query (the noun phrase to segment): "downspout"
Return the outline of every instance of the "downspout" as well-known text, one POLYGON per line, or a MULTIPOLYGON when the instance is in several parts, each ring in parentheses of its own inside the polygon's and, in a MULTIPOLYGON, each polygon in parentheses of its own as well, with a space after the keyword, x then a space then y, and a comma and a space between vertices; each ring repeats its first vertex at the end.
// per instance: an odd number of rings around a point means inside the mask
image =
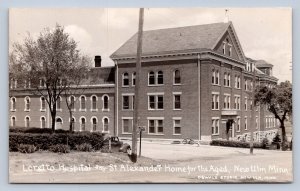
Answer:
POLYGON ((118 115, 119 110, 118 109, 118 99, 119 101, 118 91, 119 87, 118 86, 118 66, 117 61, 116 59, 115 64, 116 69, 115 76, 116 74, 115 79, 116 79, 115 86, 115 93, 116 91, 115 96, 115 114, 116 118, 114 130, 114 134, 117 136, 119 136, 118 133, 118 126, 119 122, 118 115))
POLYGON ((196 55, 198 56, 198 60, 197 64, 198 68, 198 114, 199 112, 198 121, 198 126, 199 124, 198 131, 198 142, 200 145, 201 137, 201 89, 200 87, 201 83, 200 85, 201 77, 200 79, 201 75, 201 59, 200 61, 201 57, 199 53, 196 55))

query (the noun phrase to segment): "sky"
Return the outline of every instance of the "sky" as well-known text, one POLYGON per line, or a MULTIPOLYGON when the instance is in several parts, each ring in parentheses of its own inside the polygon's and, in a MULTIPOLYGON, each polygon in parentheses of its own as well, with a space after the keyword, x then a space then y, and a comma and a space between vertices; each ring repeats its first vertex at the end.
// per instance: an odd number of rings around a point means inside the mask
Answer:
MULTIPOLYGON (((288 8, 145 8, 144 21, 144 30, 148 30, 166 28, 224 22, 225 16, 225 9, 229 10, 227 14, 228 18, 233 24, 245 55, 253 59, 262 59, 274 65, 273 74, 279 81, 292 80, 292 11, 288 8)), ((48 28, 52 29, 57 24, 65 27, 65 31, 68 32, 73 39, 78 42, 78 47, 82 53, 87 55, 93 58, 96 55, 102 55, 102 66, 110 66, 115 63, 108 57, 116 50, 127 40, 137 32, 138 28, 138 16, 139 10, 136 8, 73 8, 49 9, 51 8, 14 8, 9 10, 9 44, 11 49, 13 43, 17 42, 21 43, 28 34, 36 38, 43 29, 48 28)))

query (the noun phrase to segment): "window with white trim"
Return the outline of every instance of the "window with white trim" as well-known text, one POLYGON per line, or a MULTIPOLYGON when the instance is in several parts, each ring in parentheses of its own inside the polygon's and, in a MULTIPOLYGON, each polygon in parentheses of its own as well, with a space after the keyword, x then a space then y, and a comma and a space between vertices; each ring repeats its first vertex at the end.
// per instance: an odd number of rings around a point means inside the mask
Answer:
POLYGON ((25 118, 25 126, 26 128, 30 127, 30 118, 31 117, 27 116, 25 118))
POLYGON ((14 127, 16 126, 16 118, 17 117, 13 116, 11 118, 11 126, 14 127))
POLYGON ((136 73, 135 71, 132 75, 132 86, 135 86, 136 82, 136 73))
POLYGON ((228 44, 229 46, 229 53, 228 51, 229 56, 232 56, 232 45, 228 44))
POLYGON ((240 117, 237 117, 237 127, 236 131, 239 132, 240 132, 240 120, 241 122, 240 117))
POLYGON ((93 132, 97 131, 97 127, 98 121, 96 117, 92 117, 91 121, 92 125, 92 130, 93 132))
POLYGON ((80 95, 80 111, 86 111, 86 97, 82 95, 81 97, 80 95))
POLYGON ((93 111, 97 111, 97 96, 93 95, 91 98, 91 110, 93 111))
POLYGON ((175 119, 174 117, 173 122, 173 126, 174 130, 173 131, 174 135, 181 135, 181 119, 175 119))
POLYGON ((80 131, 85 131, 86 129, 86 119, 83 117, 81 117, 80 120, 80 131))
POLYGON ((219 93, 212 93, 212 110, 219 110, 219 93))
POLYGON ((46 102, 45 97, 41 96, 43 97, 40 97, 40 102, 41 106, 40 111, 45 111, 46 109, 46 102))
POLYGON ((9 110, 13 111, 16 111, 16 99, 17 98, 13 97, 11 99, 11 109, 9 110))
POLYGON ((157 74, 157 84, 159 85, 163 85, 164 84, 164 80, 163 73, 162 71, 158 71, 157 74))
POLYGON ((212 84, 215 85, 219 85, 220 84, 219 81, 219 71, 214 69, 212 71, 212 84))
POLYGON ((181 93, 173 93, 173 104, 174 102, 173 106, 174 110, 180 110, 181 108, 181 93))
POLYGON ((226 52, 226 42, 223 42, 222 52, 225 56, 226 52))
POLYGON ((181 84, 181 79, 180 70, 176 69, 178 70, 175 70, 173 75, 174 77, 174 84, 179 85, 177 84, 181 84))
POLYGON ((219 125, 220 119, 218 118, 212 118, 212 135, 218 135, 219 133, 219 125))
POLYGON ((228 87, 232 86, 230 84, 231 79, 231 75, 229 73, 227 76, 227 87, 228 87))
POLYGON ((30 99, 27 95, 27 98, 26 96, 24 100, 25 102, 25 110, 23 111, 30 111, 30 99))
POLYGON ((129 108, 129 96, 127 95, 124 96, 123 94, 122 99, 122 101, 123 105, 122 103, 123 108, 122 106, 123 110, 128 110, 129 108))
POLYGON ((122 118, 122 134, 130 134, 132 133, 133 125, 133 118, 129 117, 127 118, 123 117, 125 118, 122 118))
POLYGON ((148 95, 148 110, 163 110, 164 108, 164 99, 163 95, 148 95))
POLYGON ((148 134, 162 134, 164 133, 163 120, 161 119, 148 119, 148 134))
POLYGON ((103 106, 102 110, 107 110, 105 111, 109 110, 109 109, 108 102, 109 104, 109 99, 108 95, 103 95, 102 99, 103 101, 103 106))
POLYGON ((224 94, 224 101, 223 108, 226 109, 230 109, 230 104, 231 98, 230 94, 224 94))
POLYGON ((41 128, 45 128, 46 126, 46 119, 43 115, 40 119, 41 121, 41 128))
POLYGON ((151 70, 148 74, 148 85, 155 85, 155 73, 152 71, 151 70))
POLYGON ((128 87, 129 85, 129 75, 126 71, 124 74, 123 72, 122 79, 122 87, 128 87))
POLYGON ((247 97, 245 97, 244 110, 247 111, 248 105, 247 103, 248 101, 247 97))
POLYGON ((234 103, 234 109, 239 110, 240 110, 240 96, 236 95, 234 97, 235 102, 234 103))
POLYGON ((248 119, 246 115, 244 119, 245 119, 245 130, 248 130, 248 119))
POLYGON ((216 73, 215 70, 212 70, 212 84, 215 84, 216 73))
POLYGON ((109 119, 106 117, 104 117, 103 120, 103 132, 108 132, 109 130, 109 124, 108 126, 109 122, 109 119))
POLYGON ((70 96, 70 106, 71 110, 75 111, 75 97, 74 96, 70 96))

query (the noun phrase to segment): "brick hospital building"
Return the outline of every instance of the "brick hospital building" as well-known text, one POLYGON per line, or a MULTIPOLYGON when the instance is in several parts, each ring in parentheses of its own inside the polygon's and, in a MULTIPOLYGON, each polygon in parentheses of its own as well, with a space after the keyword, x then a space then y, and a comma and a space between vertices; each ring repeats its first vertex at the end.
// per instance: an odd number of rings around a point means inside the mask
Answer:
MULTIPOLYGON (((267 111, 266 105, 254 106, 252 95, 255 85, 264 85, 273 88, 277 83, 278 79, 272 76, 272 65, 263 60, 256 60, 246 57, 232 23, 230 22, 145 31, 143 37, 142 70, 140 77, 140 94, 139 98, 140 106, 140 125, 147 127, 143 137, 151 139, 175 139, 192 138, 198 140, 208 140, 222 138, 226 138, 249 141, 250 131, 254 131, 254 139, 258 141, 265 137, 272 138, 278 130, 278 124, 273 115, 267 111), (228 129, 228 123, 231 120, 235 122, 228 129), (254 109, 255 120, 251 120, 254 109)), ((135 79, 136 74, 135 70, 136 58, 137 34, 135 34, 110 56, 116 65, 112 67, 101 67, 101 56, 95 56, 95 66, 89 73, 89 78, 79 87, 85 91, 69 97, 74 103, 73 118, 75 131, 99 131, 122 137, 131 137, 133 122, 135 79)), ((10 126, 25 127, 39 127, 43 128, 50 127, 51 118, 44 98, 33 95, 21 82, 10 82, 10 126)), ((70 120, 68 110, 63 99, 59 99, 57 111, 56 128, 68 129, 70 120)))

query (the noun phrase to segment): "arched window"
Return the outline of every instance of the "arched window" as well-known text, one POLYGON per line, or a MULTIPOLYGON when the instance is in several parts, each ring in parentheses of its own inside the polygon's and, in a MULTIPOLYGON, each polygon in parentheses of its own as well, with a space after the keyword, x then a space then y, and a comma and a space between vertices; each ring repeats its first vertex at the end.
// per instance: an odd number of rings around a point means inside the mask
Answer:
POLYGON ((75 110, 75 97, 74 96, 70 96, 70 108, 73 110, 75 110))
POLYGON ((85 111, 86 109, 86 97, 85 96, 81 96, 80 99, 80 109, 81 111, 85 111))
POLYGON ((16 99, 17 98, 13 97, 11 99, 11 111, 16 111, 16 99))
POLYGON ((11 118, 11 126, 14 127, 16 126, 16 118, 17 117, 13 116, 11 118))
POLYGON ((31 117, 27 116, 25 118, 25 127, 28 127, 26 128, 30 127, 30 118, 31 117))
POLYGON ((43 115, 40 120, 41 122, 41 128, 45 128, 46 126, 46 119, 43 115))
POLYGON ((127 72, 126 71, 123 75, 123 82, 122 86, 124 87, 129 86, 129 76, 127 72))
POLYGON ((28 96, 24 98, 26 99, 24 100, 25 102, 25 111, 30 111, 30 98, 28 96))
POLYGON ((225 71, 224 76, 224 86, 227 86, 227 73, 225 71))
POLYGON ((212 70, 212 84, 215 84, 215 70, 212 70))
POLYGON ((70 117, 69 120, 71 123, 71 129, 69 130, 74 131, 75 127, 75 123, 76 121, 75 117, 72 117, 70 121, 70 117))
POLYGON ((86 119, 83 117, 81 117, 80 122, 80 131, 84 131, 87 129, 85 127, 86 123, 86 119))
POLYGON ((135 86, 136 82, 136 73, 135 71, 132 75, 132 86, 135 86))
POLYGON ((91 98, 91 102, 93 102, 91 104, 92 108, 91 109, 92 111, 96 111, 97 109, 97 98, 94 94, 91 98))
POLYGON ((180 71, 179 70, 175 70, 174 73, 174 84, 180 84, 181 82, 181 78, 180 71))
POLYGON ((43 96, 40 98, 41 105, 41 109, 39 110, 44 111, 45 111, 46 107, 46 101, 44 97, 43 96))
POLYGON ((109 99, 108 95, 104 95, 102 98, 103 102, 103 110, 108 110, 109 108, 108 107, 108 103, 109 99))
POLYGON ((227 82, 227 86, 230 87, 230 78, 231 78, 229 73, 228 75, 227 82))
POLYGON ((58 117, 56 118, 55 129, 62 129, 62 126, 63 122, 61 117, 58 117))
POLYGON ((92 131, 97 131, 97 121, 98 121, 96 117, 92 117, 92 121, 91 119, 92 125, 92 131))
POLYGON ((61 110, 61 97, 58 97, 56 101, 56 108, 57 110, 61 110))
POLYGON ((155 74, 152 70, 150 73, 149 71, 148 78, 148 84, 151 85, 155 85, 155 74))
POLYGON ((215 80, 215 84, 219 84, 219 71, 217 69, 216 74, 216 75, 215 78, 216 76, 215 80))
POLYGON ((157 76, 157 84, 163 84, 164 83, 163 78, 163 72, 162 71, 158 71, 157 76))
POLYGON ((104 132, 108 132, 108 128, 109 130, 108 126, 109 120, 107 117, 104 117, 103 120, 103 130, 104 132))

